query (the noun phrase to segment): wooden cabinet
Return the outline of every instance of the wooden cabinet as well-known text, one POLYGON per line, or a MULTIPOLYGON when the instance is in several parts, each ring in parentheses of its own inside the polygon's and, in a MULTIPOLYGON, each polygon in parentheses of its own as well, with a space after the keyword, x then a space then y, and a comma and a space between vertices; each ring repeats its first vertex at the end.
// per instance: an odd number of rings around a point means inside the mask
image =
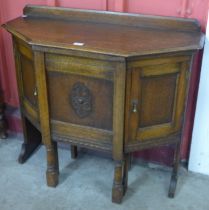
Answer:
POLYGON ((176 135, 180 135, 182 129, 188 81, 191 56, 185 56, 164 57, 131 62, 128 64, 129 78, 129 82, 127 93, 127 99, 128 105, 126 113, 127 119, 127 123, 126 125, 128 129, 125 150, 129 151, 133 151, 154 143, 155 139, 157 144, 161 143, 166 143, 161 140, 166 137, 165 141, 168 142, 168 136, 176 135))
POLYGON ((4 26, 13 36, 21 110, 25 140, 19 160, 22 164, 39 145, 42 141, 46 147, 47 155, 47 182, 49 186, 57 186, 59 170, 58 165, 57 142, 61 141, 71 143, 72 158, 77 157, 77 146, 94 149, 111 153, 115 163, 115 170, 112 195, 113 202, 120 203, 127 188, 130 153, 147 148, 168 144, 175 144, 174 164, 169 192, 170 197, 174 196, 177 178, 180 143, 183 127, 189 77, 192 62, 195 52, 203 47, 203 38, 198 23, 194 20, 115 13, 58 8, 27 6, 24 10, 24 16, 8 22, 4 26))

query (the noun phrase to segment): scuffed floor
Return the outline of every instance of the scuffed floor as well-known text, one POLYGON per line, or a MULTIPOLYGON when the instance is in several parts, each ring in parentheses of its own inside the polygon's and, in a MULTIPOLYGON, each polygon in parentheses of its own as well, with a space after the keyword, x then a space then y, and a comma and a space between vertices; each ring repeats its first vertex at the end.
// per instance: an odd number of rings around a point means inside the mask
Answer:
POLYGON ((113 176, 113 163, 111 159, 88 154, 80 152, 77 160, 71 160, 69 151, 65 149, 59 149, 60 175, 60 184, 55 188, 50 188, 46 186, 45 175, 46 166, 45 155, 45 151, 43 146, 23 165, 18 164, 17 160, 22 142, 14 137, 4 140, 0 140, 0 210, 104 210, 114 209, 127 210, 209 210, 209 177, 197 174, 189 173, 181 167, 176 196, 173 200, 166 197, 170 179, 170 171, 166 169, 152 168, 148 168, 135 163, 129 174, 129 187, 126 195, 121 205, 111 203, 111 192, 113 176))

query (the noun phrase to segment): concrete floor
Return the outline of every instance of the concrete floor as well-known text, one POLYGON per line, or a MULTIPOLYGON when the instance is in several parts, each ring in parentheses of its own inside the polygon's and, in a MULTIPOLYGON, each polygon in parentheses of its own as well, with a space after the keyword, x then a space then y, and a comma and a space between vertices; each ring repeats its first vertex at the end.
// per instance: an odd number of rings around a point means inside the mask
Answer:
POLYGON ((46 167, 45 152, 43 145, 32 157, 29 161, 22 165, 18 164, 16 160, 20 151, 21 141, 17 141, 14 136, 6 140, 0 140, 0 210, 85 210, 106 210, 110 209, 131 210, 209 210, 209 177, 197 174, 189 173, 181 167, 179 181, 175 199, 170 199, 166 197, 170 179, 170 170, 160 167, 145 167, 135 163, 129 174, 129 188, 125 197, 121 205, 111 203, 111 192, 113 173, 113 163, 111 159, 94 156, 84 153, 79 153, 78 160, 70 160, 70 151, 63 149, 59 149, 60 171, 60 182, 57 188, 50 188, 46 186, 45 179, 45 171, 46 167))

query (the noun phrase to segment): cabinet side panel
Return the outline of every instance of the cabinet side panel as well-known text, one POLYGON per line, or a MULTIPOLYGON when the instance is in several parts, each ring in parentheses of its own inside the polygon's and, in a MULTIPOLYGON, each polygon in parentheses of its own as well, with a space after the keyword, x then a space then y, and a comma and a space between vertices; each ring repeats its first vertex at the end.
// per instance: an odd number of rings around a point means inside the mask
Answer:
POLYGON ((39 128, 39 115, 38 104, 36 88, 36 82, 34 64, 34 56, 31 48, 28 44, 21 40, 15 37, 13 37, 14 48, 16 65, 16 69, 18 85, 20 102, 21 108, 21 113, 29 119, 35 126, 39 128))
POLYGON ((36 106, 37 102, 37 101, 36 97, 34 93, 35 93, 35 79, 34 70, 33 61, 29 60, 29 59, 22 55, 21 56, 21 60, 20 58, 21 64, 21 69, 23 81, 23 89, 25 98, 33 105, 36 106))

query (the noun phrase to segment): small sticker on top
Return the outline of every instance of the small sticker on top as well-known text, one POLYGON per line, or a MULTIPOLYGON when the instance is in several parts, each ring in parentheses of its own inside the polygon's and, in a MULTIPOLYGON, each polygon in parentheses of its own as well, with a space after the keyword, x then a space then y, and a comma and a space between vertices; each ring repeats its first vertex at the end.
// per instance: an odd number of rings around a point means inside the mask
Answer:
POLYGON ((84 46, 84 43, 80 42, 73 42, 73 45, 78 46, 84 46))

